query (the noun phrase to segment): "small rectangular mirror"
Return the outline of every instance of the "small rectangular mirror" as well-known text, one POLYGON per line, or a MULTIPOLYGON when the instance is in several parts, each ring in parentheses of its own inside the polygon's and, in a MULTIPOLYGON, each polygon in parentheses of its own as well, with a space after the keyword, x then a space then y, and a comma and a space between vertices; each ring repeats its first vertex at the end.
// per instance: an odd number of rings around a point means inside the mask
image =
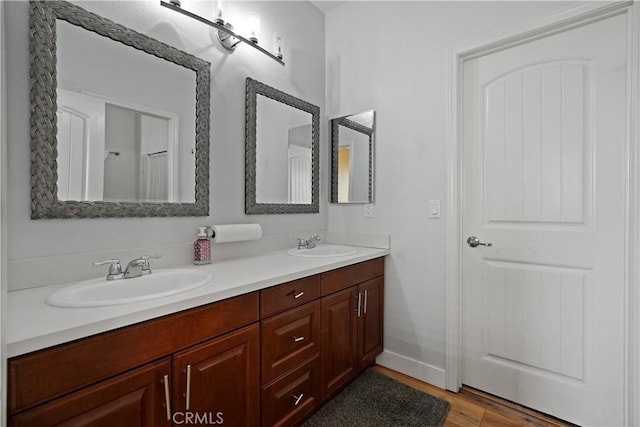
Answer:
POLYGON ((332 119, 330 123, 332 148, 331 193, 331 203, 372 203, 374 199, 374 148, 375 126, 375 110, 370 110, 358 114, 354 114, 332 119))

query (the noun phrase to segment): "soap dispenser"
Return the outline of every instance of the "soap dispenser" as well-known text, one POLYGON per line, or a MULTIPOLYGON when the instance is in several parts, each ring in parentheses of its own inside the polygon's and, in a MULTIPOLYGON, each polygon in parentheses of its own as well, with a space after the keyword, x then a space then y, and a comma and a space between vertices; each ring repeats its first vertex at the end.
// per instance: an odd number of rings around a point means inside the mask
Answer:
POLYGON ((198 265, 211 264, 211 242, 207 234, 207 227, 199 227, 199 233, 197 239, 194 243, 194 264, 198 265))

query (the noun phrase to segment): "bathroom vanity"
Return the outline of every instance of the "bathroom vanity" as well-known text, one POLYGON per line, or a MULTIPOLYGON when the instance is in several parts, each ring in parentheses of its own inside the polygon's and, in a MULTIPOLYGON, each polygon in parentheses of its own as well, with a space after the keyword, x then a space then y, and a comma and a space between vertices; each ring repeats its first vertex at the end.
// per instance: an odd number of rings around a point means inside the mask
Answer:
MULTIPOLYGON (((258 281, 251 277, 240 279, 242 286, 234 286, 236 296, 214 284, 191 301, 193 307, 68 341, 74 333, 81 335, 92 329, 77 319, 74 329, 67 323, 65 333, 62 327, 25 341, 24 349, 62 340, 66 342, 11 357, 8 368, 8 413, 10 426, 44 426, 67 422, 77 425, 166 426, 185 423, 189 416, 203 424, 250 426, 297 425, 374 361, 382 349, 383 325, 384 257, 389 251, 366 249, 358 255, 337 260, 297 259, 280 254, 223 262, 209 266, 213 276, 244 275, 238 268, 244 263, 245 268, 286 259, 290 265, 269 271, 258 281), (214 302, 200 304, 207 297, 214 302)), ((53 323, 65 323, 56 317, 74 316, 84 310, 41 307, 45 323, 48 315, 53 323)), ((98 325, 125 321, 139 315, 134 312, 115 316, 107 322, 92 322, 98 325)), ((183 303, 175 298, 162 310, 174 310, 183 303)))

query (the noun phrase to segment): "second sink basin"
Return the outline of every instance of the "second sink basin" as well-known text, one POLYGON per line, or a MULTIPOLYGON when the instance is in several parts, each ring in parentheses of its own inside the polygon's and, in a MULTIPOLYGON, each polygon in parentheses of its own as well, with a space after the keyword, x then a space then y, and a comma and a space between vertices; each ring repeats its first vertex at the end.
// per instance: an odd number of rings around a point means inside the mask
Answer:
POLYGON ((124 304, 145 301, 186 292, 197 288, 209 282, 213 277, 204 270, 186 269, 170 269, 154 270, 152 274, 133 278, 108 281, 104 278, 88 280, 71 285, 58 290, 50 295, 45 302, 49 305, 60 307, 95 307, 124 304))
POLYGON ((357 253, 357 248, 342 245, 322 244, 310 249, 300 249, 294 248, 287 251, 287 254, 294 256, 307 257, 319 257, 323 258, 328 257, 335 257, 352 255, 357 253))

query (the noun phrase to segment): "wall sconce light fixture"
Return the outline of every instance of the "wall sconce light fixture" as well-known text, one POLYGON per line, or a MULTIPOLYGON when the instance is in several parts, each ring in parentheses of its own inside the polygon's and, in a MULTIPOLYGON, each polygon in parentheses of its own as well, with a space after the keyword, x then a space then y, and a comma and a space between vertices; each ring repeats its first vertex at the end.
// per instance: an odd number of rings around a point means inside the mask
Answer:
POLYGON ((276 54, 269 52, 258 44, 258 34, 260 30, 260 16, 256 13, 249 14, 247 21, 250 33, 250 35, 248 39, 236 33, 233 26, 229 22, 225 22, 223 16, 223 5, 221 0, 216 0, 215 13, 215 21, 211 21, 207 19, 181 8, 179 0, 171 0, 168 2, 161 0, 160 4, 165 7, 217 29, 217 37, 223 47, 229 51, 233 51, 239 43, 243 42, 260 51, 282 65, 285 65, 282 53, 282 38, 278 36, 280 43, 275 45, 276 54))

